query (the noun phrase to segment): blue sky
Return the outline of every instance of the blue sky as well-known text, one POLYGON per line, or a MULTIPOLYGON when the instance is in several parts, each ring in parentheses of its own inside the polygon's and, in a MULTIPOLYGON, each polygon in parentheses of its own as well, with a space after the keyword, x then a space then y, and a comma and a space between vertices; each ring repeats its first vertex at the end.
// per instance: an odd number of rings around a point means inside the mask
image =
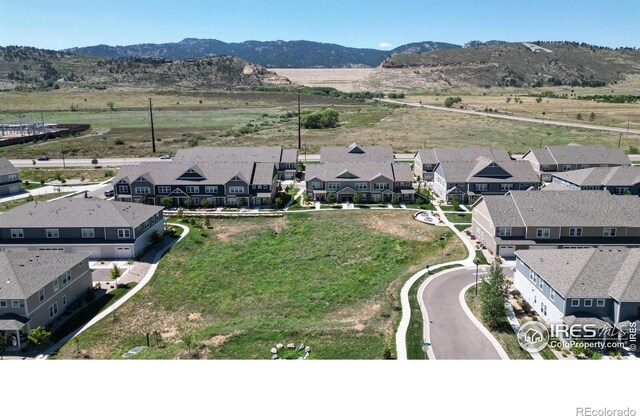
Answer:
POLYGON ((53 49, 100 44, 121 45, 140 43, 176 42, 186 37, 213 38, 228 42, 238 42, 246 40, 309 40, 341 44, 346 46, 388 49, 410 42, 430 40, 461 44, 467 41, 496 39, 510 41, 543 40, 572 40, 613 47, 624 46, 640 47, 640 0, 523 0, 467 1, 399 0, 393 1, 371 0, 237 0, 233 1, 159 0, 57 0, 0 0, 0 45, 24 45, 53 49))

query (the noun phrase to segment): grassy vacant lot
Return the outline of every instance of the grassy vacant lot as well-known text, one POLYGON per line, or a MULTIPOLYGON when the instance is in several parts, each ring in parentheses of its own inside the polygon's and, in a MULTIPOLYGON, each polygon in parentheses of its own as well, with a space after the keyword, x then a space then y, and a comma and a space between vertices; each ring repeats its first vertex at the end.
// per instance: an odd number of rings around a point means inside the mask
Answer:
POLYGON ((43 168, 35 167, 33 168, 23 168, 19 169, 22 180, 28 180, 32 183, 38 183, 38 186, 41 180, 47 181, 60 180, 60 178, 69 179, 83 179, 87 182, 101 182, 113 176, 117 173, 117 168, 63 168, 43 168))
MULTIPOLYGON (((6 104, 0 114, 0 121, 17 121, 21 112, 27 121, 39 121, 42 108, 46 122, 90 123, 93 130, 82 136, 0 148, 0 156, 16 158, 35 158, 44 154, 57 158, 64 149, 68 157, 130 157, 151 155, 149 119, 147 97, 153 97, 158 154, 173 153, 178 149, 195 144, 216 146, 223 145, 279 145, 287 147, 297 146, 296 94, 264 92, 114 90, 94 91, 57 90, 31 93, 0 92, 0 100, 6 104), (116 111, 110 111, 106 104, 113 101, 116 111), (71 105, 78 106, 76 111, 69 110, 71 105)), ((410 152, 425 146, 466 146, 479 145, 501 147, 518 154, 538 145, 560 145, 573 142, 617 146, 618 134, 494 119, 372 102, 357 102, 345 99, 302 95, 302 108, 316 110, 326 106, 335 107, 340 113, 340 126, 333 129, 303 130, 302 139, 310 153, 316 153, 322 145, 347 145, 355 141, 367 145, 392 145, 397 151, 410 152)), ((638 137, 623 135, 622 148, 638 144, 638 137)))
POLYGON ((73 192, 57 192, 49 194, 41 195, 37 195, 30 198, 29 197, 17 199, 0 203, 0 212, 4 212, 6 211, 24 204, 28 202, 35 201, 39 202, 46 201, 68 195, 73 192))
MULTIPOLYGON (((153 358, 270 359, 269 350, 278 342, 303 342, 311 346, 313 359, 379 359, 390 353, 395 356, 394 334, 399 316, 399 292, 404 281, 424 264, 464 258, 464 246, 448 231, 444 240, 438 238, 443 231, 428 227, 416 227, 408 212, 361 212, 321 211, 317 213, 294 213, 281 218, 212 220, 210 230, 193 228, 188 236, 164 257, 152 282, 118 311, 118 321, 106 319, 81 335, 79 345, 91 358, 117 358, 133 347, 146 344, 145 333, 159 331, 164 347, 147 349, 135 357, 153 358), (192 338, 190 355, 187 344, 189 334, 192 338)), ((67 344, 59 353, 60 358, 76 358, 76 346, 67 344)))

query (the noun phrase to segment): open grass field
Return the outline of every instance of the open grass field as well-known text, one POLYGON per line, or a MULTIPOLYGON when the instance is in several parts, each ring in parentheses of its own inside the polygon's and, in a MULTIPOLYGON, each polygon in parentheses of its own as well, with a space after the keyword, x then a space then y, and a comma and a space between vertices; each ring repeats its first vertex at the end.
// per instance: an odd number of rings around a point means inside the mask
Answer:
MULTIPOLYGON (((304 343, 312 348, 311 359, 380 359, 390 354, 395 357, 394 334, 400 314, 399 291, 405 280, 423 265, 464 258, 463 244, 448 231, 440 241, 441 230, 416 225, 408 212, 367 212, 321 211, 317 213, 293 213, 281 218, 211 220, 212 230, 193 228, 186 238, 164 256, 150 284, 118 310, 118 320, 106 319, 81 335, 79 345, 91 358, 120 358, 123 353, 138 345, 146 345, 145 333, 159 331, 164 347, 147 349, 135 357, 153 358, 271 359, 270 349, 278 342, 304 343), (192 335, 191 355, 185 340, 192 335)), ((76 358, 77 349, 75 343, 61 348, 58 358, 76 358)))
POLYGON ((39 202, 48 201, 52 199, 57 198, 71 194, 73 192, 58 192, 49 194, 41 195, 37 195, 30 198, 29 197, 11 200, 0 203, 0 213, 22 205, 28 202, 34 201, 39 202))
POLYGON ((20 176, 23 181, 29 180, 31 185, 35 185, 40 186, 40 181, 44 180, 45 182, 63 179, 78 179, 83 180, 88 183, 93 182, 102 182, 118 173, 116 168, 62 168, 36 167, 34 168, 19 168, 20 176))
MULTIPOLYGON (((36 158, 43 155, 59 158, 63 151, 68 157, 139 157, 152 155, 147 96, 154 97, 154 116, 158 154, 173 154, 178 149, 196 144, 210 146, 297 146, 296 94, 274 92, 204 92, 129 90, 80 91, 57 90, 31 93, 0 92, 0 99, 7 104, 0 113, 0 121, 17 121, 20 113, 25 114, 25 120, 40 121, 39 109, 44 109, 44 121, 62 123, 89 123, 93 128, 87 135, 0 148, 0 156, 12 158, 36 158), (110 111, 106 104, 113 100, 116 111, 110 111), (78 105, 78 111, 70 111, 69 105, 78 105)), ((302 95, 302 108, 316 110, 326 106, 336 108, 340 114, 340 126, 332 129, 302 130, 302 140, 309 153, 317 153, 322 146, 347 145, 355 141, 364 145, 392 145, 397 152, 412 152, 425 146, 490 146, 504 148, 516 154, 541 145, 562 145, 574 142, 589 145, 618 146, 618 134, 612 133, 511 121, 392 105, 376 102, 359 102, 341 98, 302 95)), ((622 135, 622 147, 639 146, 640 138, 632 135, 622 135)), ((525 98, 524 108, 538 105, 530 98, 525 98)), ((628 111, 618 107, 617 123, 628 111)), ((632 123, 640 123, 636 112, 632 123)), ((445 100, 443 96, 430 96, 434 99, 445 100)), ((589 105, 594 103, 574 101, 578 104, 589 105)), ((473 97, 488 100, 492 97, 473 97)), ((588 111, 584 116, 588 123, 588 111)))

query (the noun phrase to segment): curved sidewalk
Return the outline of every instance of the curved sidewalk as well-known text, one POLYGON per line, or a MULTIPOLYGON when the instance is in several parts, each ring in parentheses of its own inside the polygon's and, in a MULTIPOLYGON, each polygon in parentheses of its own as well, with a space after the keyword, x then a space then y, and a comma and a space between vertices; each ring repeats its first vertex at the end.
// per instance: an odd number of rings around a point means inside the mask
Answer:
POLYGON ((151 279, 155 273, 159 261, 169 249, 182 240, 189 233, 190 229, 183 225, 175 223, 167 223, 167 225, 177 226, 183 229, 183 232, 177 240, 172 244, 167 246, 155 256, 149 269, 142 280, 132 289, 112 305, 97 315, 84 325, 70 333, 64 338, 49 348, 42 354, 36 357, 36 359, 46 359, 54 352, 58 350, 69 341, 109 315, 142 289, 151 279))

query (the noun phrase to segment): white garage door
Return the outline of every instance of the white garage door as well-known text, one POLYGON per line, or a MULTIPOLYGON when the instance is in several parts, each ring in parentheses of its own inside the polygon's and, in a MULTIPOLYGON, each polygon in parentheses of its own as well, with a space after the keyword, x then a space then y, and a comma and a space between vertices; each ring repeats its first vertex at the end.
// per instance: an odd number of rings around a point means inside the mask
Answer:
POLYGON ((90 259, 100 259, 101 257, 101 251, 99 247, 76 247, 73 249, 74 253, 75 253, 87 255, 90 259))
POLYGON ((119 259, 130 259, 131 257, 131 248, 129 247, 117 247, 116 250, 116 258, 119 259))
POLYGON ((504 258, 511 258, 515 257, 514 252, 515 254, 516 246, 500 246, 499 251, 500 256, 504 258))

